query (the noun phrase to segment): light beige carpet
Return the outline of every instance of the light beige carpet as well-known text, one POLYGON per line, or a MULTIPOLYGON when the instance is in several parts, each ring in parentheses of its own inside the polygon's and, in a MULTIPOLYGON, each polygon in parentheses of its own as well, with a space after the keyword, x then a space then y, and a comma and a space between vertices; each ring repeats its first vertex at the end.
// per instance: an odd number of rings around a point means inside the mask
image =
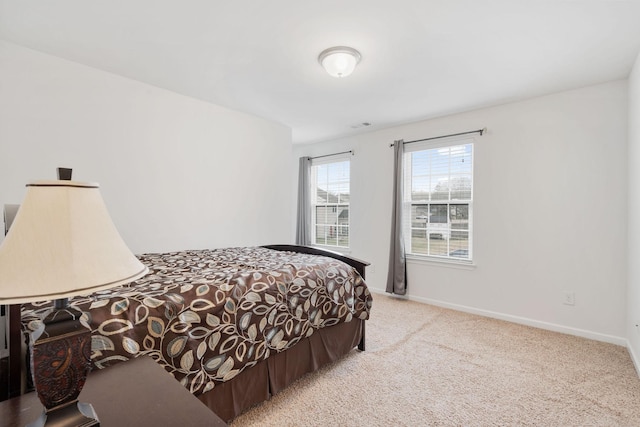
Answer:
POLYGON ((304 377, 282 392, 238 417, 232 422, 233 427, 254 426, 505 426, 524 425, 549 426, 640 426, 640 382, 626 348, 376 294, 371 317, 367 324, 367 352, 354 351, 338 362, 304 377))

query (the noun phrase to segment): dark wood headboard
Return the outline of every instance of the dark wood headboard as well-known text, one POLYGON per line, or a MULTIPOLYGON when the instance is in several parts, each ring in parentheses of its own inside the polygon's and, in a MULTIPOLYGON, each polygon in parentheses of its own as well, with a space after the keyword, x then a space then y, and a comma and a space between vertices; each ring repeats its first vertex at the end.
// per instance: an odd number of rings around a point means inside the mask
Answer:
MULTIPOLYGON (((9 349, 8 372, 8 398, 12 398, 21 394, 21 379, 22 381, 21 366, 22 362, 21 357, 21 343, 20 304, 7 305, 6 318, 9 327, 8 341, 9 349)), ((4 227, 4 233, 6 235, 16 215, 20 205, 10 204, 6 204, 3 209, 4 227)))

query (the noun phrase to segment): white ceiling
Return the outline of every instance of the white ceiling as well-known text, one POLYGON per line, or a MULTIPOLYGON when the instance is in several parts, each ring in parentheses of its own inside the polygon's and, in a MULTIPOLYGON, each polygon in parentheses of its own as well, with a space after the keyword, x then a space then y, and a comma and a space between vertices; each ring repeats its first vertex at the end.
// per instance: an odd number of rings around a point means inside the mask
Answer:
POLYGON ((627 77, 640 48, 640 0, 226 0, 0 0, 0 38, 11 42, 203 100, 270 119, 291 127, 295 143, 315 142, 404 123, 627 77), (327 75, 316 60, 323 49, 337 45, 351 46, 361 51, 362 61, 351 76, 340 80, 327 75), (372 127, 356 129, 351 127, 363 122, 372 122, 372 127))

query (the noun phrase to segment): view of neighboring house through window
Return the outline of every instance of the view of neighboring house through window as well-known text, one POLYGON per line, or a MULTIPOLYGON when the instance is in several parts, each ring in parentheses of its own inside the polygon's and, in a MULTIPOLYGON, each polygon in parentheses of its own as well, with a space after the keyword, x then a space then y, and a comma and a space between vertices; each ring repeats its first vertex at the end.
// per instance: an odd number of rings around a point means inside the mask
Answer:
POLYGON ((332 156, 330 157, 312 160, 311 175, 311 181, 312 191, 311 196, 313 229, 312 234, 312 244, 349 248, 349 212, 350 190, 350 158, 343 156, 332 156))
POLYGON ((405 204, 404 215, 404 225, 405 247, 409 254, 447 259, 471 261, 472 257, 473 166, 473 140, 459 140, 439 145, 423 143, 405 144, 404 173, 405 204))

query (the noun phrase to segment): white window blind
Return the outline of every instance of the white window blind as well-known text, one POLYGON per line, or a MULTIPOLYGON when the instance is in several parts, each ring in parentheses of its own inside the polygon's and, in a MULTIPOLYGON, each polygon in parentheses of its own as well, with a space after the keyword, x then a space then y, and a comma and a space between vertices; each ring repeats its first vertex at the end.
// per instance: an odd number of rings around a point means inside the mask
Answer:
POLYGON ((412 255, 470 262, 472 258, 473 198, 473 138, 424 143, 405 144, 404 173, 405 205, 403 221, 404 226, 405 244, 408 253, 412 255))
POLYGON ((311 193, 312 215, 312 242, 317 245, 330 246, 341 248, 349 248, 349 231, 350 186, 350 154, 345 154, 316 159, 312 159, 311 176, 312 189, 311 193))

